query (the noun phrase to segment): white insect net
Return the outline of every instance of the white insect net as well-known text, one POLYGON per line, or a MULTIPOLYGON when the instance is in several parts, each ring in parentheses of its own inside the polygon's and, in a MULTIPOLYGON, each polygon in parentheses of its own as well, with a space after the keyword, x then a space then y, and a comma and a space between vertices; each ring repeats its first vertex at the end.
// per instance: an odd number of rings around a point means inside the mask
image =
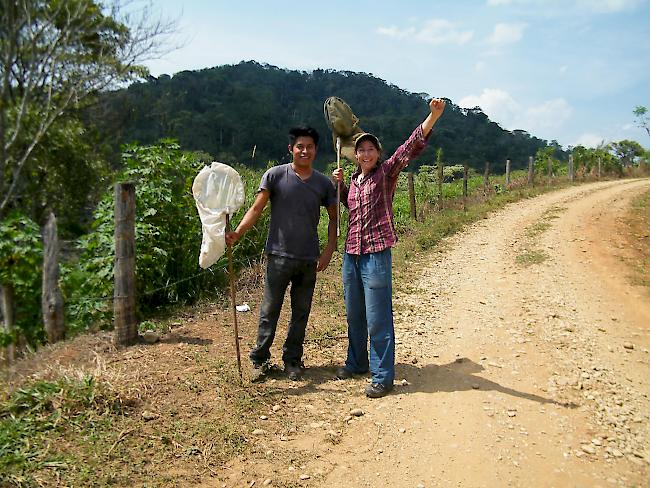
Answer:
POLYGON ((219 260, 225 251, 226 214, 233 215, 245 202, 244 187, 240 176, 235 169, 225 164, 213 161, 209 166, 204 167, 195 178, 192 187, 193 194, 202 224, 203 235, 199 258, 199 264, 204 270, 219 260))

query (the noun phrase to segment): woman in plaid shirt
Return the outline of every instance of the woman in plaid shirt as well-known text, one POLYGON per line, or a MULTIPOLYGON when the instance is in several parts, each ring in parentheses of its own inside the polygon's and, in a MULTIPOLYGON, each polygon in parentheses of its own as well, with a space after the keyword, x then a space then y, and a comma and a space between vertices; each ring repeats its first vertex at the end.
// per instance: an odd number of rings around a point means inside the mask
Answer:
POLYGON ((368 133, 361 134, 355 141, 355 155, 358 167, 356 172, 352 175, 349 187, 345 185, 342 169, 333 171, 334 178, 341 187, 342 201, 349 209, 349 221, 342 272, 347 316, 349 344, 346 362, 337 372, 337 378, 347 379, 356 374, 363 374, 370 370, 372 377, 371 385, 366 388, 366 395, 371 398, 383 397, 392 389, 395 375, 395 347, 392 308, 392 265, 391 248, 397 241, 393 220, 392 204, 399 173, 403 169, 424 150, 433 127, 445 109, 445 100, 434 98, 429 103, 430 113, 388 160, 380 161, 382 147, 376 136, 368 133), (368 336, 370 334, 370 356, 367 348, 368 336))

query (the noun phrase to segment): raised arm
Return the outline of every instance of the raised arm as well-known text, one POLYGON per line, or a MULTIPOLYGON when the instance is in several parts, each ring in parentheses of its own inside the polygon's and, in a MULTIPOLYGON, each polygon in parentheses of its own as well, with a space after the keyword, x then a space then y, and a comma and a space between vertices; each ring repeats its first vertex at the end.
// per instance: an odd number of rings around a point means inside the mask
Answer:
POLYGON ((446 103, 443 99, 437 98, 433 98, 429 103, 430 113, 422 123, 421 125, 424 137, 428 137, 428 136, 436 122, 442 114, 445 108, 446 103))
POLYGON ((430 112, 423 122, 415 129, 411 135, 382 166, 387 175, 391 178, 397 178, 398 174, 406 167, 411 160, 415 158, 425 149, 428 137, 433 127, 444 111, 445 103, 444 99, 434 98, 429 102, 430 112))

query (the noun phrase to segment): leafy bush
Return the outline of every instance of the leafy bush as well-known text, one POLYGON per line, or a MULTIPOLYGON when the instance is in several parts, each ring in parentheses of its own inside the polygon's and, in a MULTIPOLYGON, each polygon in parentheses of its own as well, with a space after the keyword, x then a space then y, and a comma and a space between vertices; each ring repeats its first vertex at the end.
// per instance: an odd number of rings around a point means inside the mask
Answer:
POLYGON ((43 340, 44 335, 40 318, 41 278, 42 247, 39 228, 33 221, 18 212, 13 212, 5 219, 0 222, 0 285, 12 288, 15 310, 15 330, 9 333, 4 330, 0 330, 0 347, 16 342, 20 333, 24 335, 30 344, 35 344, 43 340))
MULTIPOLYGON (((182 152, 174 141, 162 141, 156 146, 128 146, 123 154, 124 169, 114 180, 134 182, 136 190, 136 279, 137 304, 141 315, 147 315, 157 308, 168 304, 192 302, 204 294, 212 294, 225 284, 225 258, 208 270, 201 270, 197 264, 202 234, 201 225, 191 191, 193 180, 204 164, 201 157, 192 153, 182 152)), ((94 215, 93 231, 79 240, 78 247, 80 254, 78 261, 66 267, 65 272, 69 322, 73 329, 82 329, 94 324, 105 327, 110 325, 113 285, 114 239, 114 193, 112 189, 103 195, 94 215)), ((261 222, 254 231, 249 232, 234 251, 234 259, 238 265, 260 255, 264 243, 261 239, 261 222)), ((245 182, 248 205, 252 200, 259 181, 259 173, 243 167, 237 168, 245 182)))

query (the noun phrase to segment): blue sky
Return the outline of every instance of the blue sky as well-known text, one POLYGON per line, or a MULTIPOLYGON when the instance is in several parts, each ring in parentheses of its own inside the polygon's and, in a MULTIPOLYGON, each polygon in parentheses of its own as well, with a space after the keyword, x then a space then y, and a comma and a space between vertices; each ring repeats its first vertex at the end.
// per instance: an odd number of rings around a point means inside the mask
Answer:
POLYGON ((367 72, 403 89, 448 98, 463 107, 478 106, 505 129, 523 129, 536 136, 557 141, 564 146, 582 144, 593 148, 602 141, 635 140, 650 149, 650 137, 635 125, 634 108, 640 104, 650 109, 650 0, 475 0, 409 1, 329 0, 324 2, 187 0, 156 0, 155 7, 164 18, 178 18, 178 32, 170 42, 182 47, 146 63, 154 76, 254 60, 283 68, 309 71, 316 68, 367 72))

